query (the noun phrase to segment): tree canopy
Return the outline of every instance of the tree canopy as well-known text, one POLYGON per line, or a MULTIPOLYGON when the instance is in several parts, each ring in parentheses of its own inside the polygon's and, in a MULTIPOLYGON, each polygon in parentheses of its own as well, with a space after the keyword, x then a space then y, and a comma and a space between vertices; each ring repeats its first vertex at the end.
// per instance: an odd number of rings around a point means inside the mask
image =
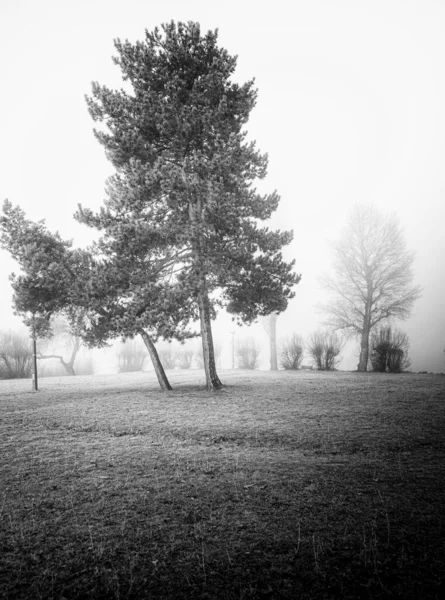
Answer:
POLYGON ((14 294, 13 299, 16 312, 38 337, 44 337, 51 334, 51 318, 63 311, 68 311, 73 326, 78 316, 77 308, 86 292, 83 282, 90 258, 88 253, 82 250, 72 248, 72 242, 63 240, 58 233, 51 233, 47 228, 44 221, 34 222, 26 218, 24 211, 19 206, 15 207, 6 199, 3 205, 3 213, 0 217, 0 243, 17 262, 21 269, 21 274, 12 273, 10 278, 14 294), (79 302, 74 306, 71 300, 75 296, 79 302))

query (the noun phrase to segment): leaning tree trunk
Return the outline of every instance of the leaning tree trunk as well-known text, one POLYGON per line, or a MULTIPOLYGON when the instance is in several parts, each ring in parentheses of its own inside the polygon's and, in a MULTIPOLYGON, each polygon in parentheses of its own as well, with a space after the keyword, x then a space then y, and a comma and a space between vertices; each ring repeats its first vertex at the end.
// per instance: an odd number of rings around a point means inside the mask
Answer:
POLYGON ((79 352, 81 345, 81 338, 77 336, 74 336, 74 342, 73 347, 69 361, 66 363, 61 357, 60 361, 64 367, 68 375, 75 376, 76 374, 74 368, 74 363, 78 352, 79 352))
POLYGON ((139 332, 146 346, 150 356, 158 381, 162 391, 168 391, 173 390, 168 380, 158 354, 155 346, 151 338, 142 328, 139 332))
POLYGON ((65 362, 65 361, 63 357, 64 356, 52 354, 54 355, 46 355, 38 354, 37 357, 40 360, 49 359, 53 358, 58 359, 61 364, 64 368, 68 376, 75 376, 76 374, 74 368, 74 359, 73 361, 65 362))
POLYGON ((73 347, 70 358, 67 363, 64 359, 63 355, 55 355, 57 354, 48 355, 38 354, 37 358, 42 360, 47 359, 54 358, 58 359, 61 364, 64 368, 68 376, 75 376, 76 374, 74 369, 74 365, 77 354, 81 346, 81 338, 77 336, 74 336, 74 342, 73 347))
POLYGON ((67 375, 71 376, 75 376, 76 374, 74 369, 73 362, 69 361, 68 363, 65 362, 61 356, 60 361, 61 363, 65 369, 67 375))

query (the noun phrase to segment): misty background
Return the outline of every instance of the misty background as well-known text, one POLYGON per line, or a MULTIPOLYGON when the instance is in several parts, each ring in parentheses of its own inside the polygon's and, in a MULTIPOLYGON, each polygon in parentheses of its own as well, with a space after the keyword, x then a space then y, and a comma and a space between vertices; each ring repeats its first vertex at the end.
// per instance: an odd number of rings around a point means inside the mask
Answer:
MULTIPOLYGON (((415 304, 410 320, 396 324, 410 336, 411 370, 444 372, 445 322, 445 37, 445 5, 437 1, 275 1, 272 9, 252 1, 215 4, 202 1, 174 2, 83 0, 75 2, 2 0, 0 4, 0 61, 3 92, 0 99, 0 198, 21 206, 31 220, 45 219, 49 229, 83 247, 92 241, 94 233, 71 218, 79 203, 96 211, 104 199, 105 180, 113 171, 93 133, 93 124, 83 96, 90 93, 92 80, 116 88, 122 87, 119 68, 112 63, 114 38, 143 39, 145 27, 149 30, 169 20, 198 21, 203 31, 219 28, 219 44, 239 57, 235 77, 240 83, 255 77, 259 95, 247 127, 249 138, 255 140, 260 151, 269 153, 269 174, 259 189, 270 192, 277 189, 282 201, 269 226, 294 231, 294 240, 285 250, 285 259, 295 259, 295 272, 303 274, 292 302, 277 322, 277 340, 294 332, 305 337, 322 326, 323 316, 315 307, 325 299, 317 278, 330 269, 329 240, 337 240, 355 202, 372 202, 380 211, 396 213, 404 229, 408 249, 416 251, 414 283, 423 286, 423 296, 415 304)), ((232 341, 255 336, 261 349, 261 369, 269 366, 268 338, 262 323, 238 328, 223 311, 214 325, 214 336, 222 351, 220 367, 231 368, 232 341)), ((0 330, 20 329, 21 321, 11 313, 12 292, 7 276, 18 268, 7 252, 0 249, 0 330)), ((349 343, 343 348, 340 369, 355 369, 358 361, 358 343, 349 343)), ((102 372, 114 369, 116 350, 109 349, 94 353, 96 366, 102 372)))

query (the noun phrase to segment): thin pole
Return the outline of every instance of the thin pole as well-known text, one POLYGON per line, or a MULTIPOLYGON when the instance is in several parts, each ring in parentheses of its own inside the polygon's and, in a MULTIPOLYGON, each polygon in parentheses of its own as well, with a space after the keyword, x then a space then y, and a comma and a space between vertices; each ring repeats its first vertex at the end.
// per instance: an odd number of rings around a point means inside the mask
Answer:
POLYGON ((231 332, 232 338, 232 369, 236 368, 235 367, 235 354, 234 339, 235 331, 231 332))
POLYGON ((33 387, 34 391, 38 391, 38 382, 37 361, 37 351, 36 338, 35 329, 33 326, 33 387))

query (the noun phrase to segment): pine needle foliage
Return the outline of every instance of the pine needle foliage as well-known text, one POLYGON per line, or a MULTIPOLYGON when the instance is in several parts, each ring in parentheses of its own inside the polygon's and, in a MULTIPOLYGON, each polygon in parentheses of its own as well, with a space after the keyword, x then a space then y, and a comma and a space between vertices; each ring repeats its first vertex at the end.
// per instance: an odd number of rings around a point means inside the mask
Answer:
MULTIPOLYGON (((266 176, 268 158, 256 149, 255 143, 247 141, 244 128, 258 95, 252 80, 240 85, 232 81, 237 59, 218 45, 216 30, 202 35, 199 24, 170 22, 152 32, 146 31, 144 40, 133 43, 115 40, 118 55, 114 58, 130 91, 114 90, 94 82, 91 96, 87 98, 90 114, 98 124, 95 134, 116 169, 115 175, 109 179, 105 206, 97 213, 79 206, 77 219, 102 231, 107 245, 106 253, 122 257, 135 253, 161 271, 151 274, 164 291, 166 282, 177 283, 182 294, 191 300, 200 320, 208 388, 215 389, 222 387, 216 372, 210 321, 219 306, 225 306, 239 320, 250 323, 260 315, 283 311, 299 278, 293 271, 293 262, 283 261, 282 248, 292 240, 292 232, 272 231, 262 224, 276 210, 279 200, 277 193, 260 195, 255 188, 255 181, 266 176)), ((171 303, 180 305, 176 296, 171 303)))

